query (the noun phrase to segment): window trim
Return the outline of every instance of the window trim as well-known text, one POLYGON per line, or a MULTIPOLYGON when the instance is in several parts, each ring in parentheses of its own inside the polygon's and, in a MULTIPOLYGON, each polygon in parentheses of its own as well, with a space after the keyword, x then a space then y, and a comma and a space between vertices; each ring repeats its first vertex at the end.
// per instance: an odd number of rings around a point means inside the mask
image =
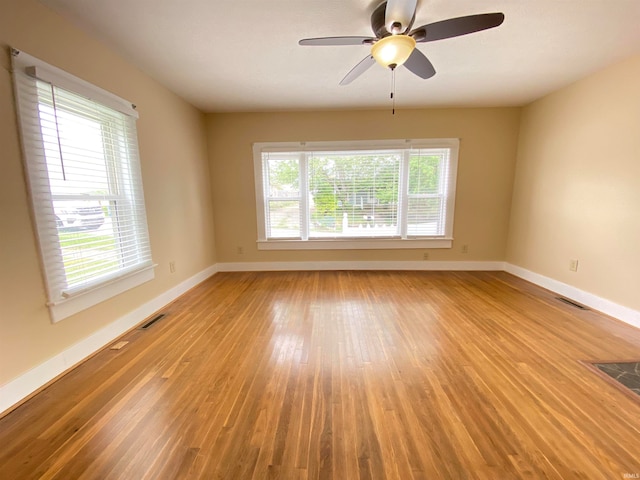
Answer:
MULTIPOLYGON (((338 250, 361 249, 422 249, 437 248, 442 249, 451 248, 453 244, 453 228, 459 147, 460 140, 456 138, 435 138, 433 139, 409 139, 342 141, 286 142, 257 142, 253 144, 254 174, 256 200, 257 240, 257 250, 338 250), (270 152, 289 152, 312 151, 399 149, 405 150, 409 148, 446 148, 450 151, 448 168, 452 173, 448 190, 446 216, 445 220, 446 230, 443 236, 430 237, 424 236, 389 237, 341 238, 319 239, 268 239, 266 234, 265 202, 262 154, 270 152)), ((408 185, 408 168, 402 170, 401 185, 408 185)), ((307 208, 306 196, 302 195, 301 208, 307 208)), ((402 217, 406 215, 407 210, 406 206, 400 210, 402 217)), ((307 174, 302 174, 303 183, 308 183, 307 174)), ((401 229, 406 230, 406 221, 402 220, 401 229)), ((409 198, 408 194, 402 196, 405 202, 409 198)))
MULTIPOLYGON (((51 296, 51 287, 48 277, 52 272, 48 273, 44 259, 44 248, 51 248, 51 241, 44 241, 41 234, 51 227, 50 223, 55 221, 53 207, 48 207, 34 198, 35 189, 32 184, 35 180, 36 171, 32 172, 32 157, 39 149, 43 148, 41 144, 27 148, 25 135, 29 135, 25 129, 24 124, 33 114, 27 106, 22 104, 20 99, 22 84, 30 79, 39 80, 92 100, 104 106, 137 120, 138 114, 132 103, 26 53, 15 49, 11 49, 12 64, 16 107, 21 138, 22 155, 25 169, 25 178, 29 193, 33 224, 38 242, 40 262, 44 284, 47 292, 47 305, 52 323, 57 322, 153 279, 155 265, 150 259, 130 268, 119 271, 83 286, 72 287, 62 293, 62 298, 51 296)), ((133 164, 135 169, 139 169, 139 151, 133 164)), ((138 187, 143 202, 143 189, 141 183, 138 187)), ((53 203, 53 195, 49 192, 49 198, 53 203)), ((145 230, 148 229, 147 222, 143 221, 145 230)), ((139 177, 139 172, 131 175, 139 177)))

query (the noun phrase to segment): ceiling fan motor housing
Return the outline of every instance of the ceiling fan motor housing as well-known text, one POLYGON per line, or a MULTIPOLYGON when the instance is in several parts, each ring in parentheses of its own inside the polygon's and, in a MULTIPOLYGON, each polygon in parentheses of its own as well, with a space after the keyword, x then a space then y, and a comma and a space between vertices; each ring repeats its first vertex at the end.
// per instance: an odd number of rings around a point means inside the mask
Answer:
POLYGON ((386 2, 382 2, 373 12, 371 16, 371 26, 375 36, 378 38, 382 38, 391 34, 389 33, 386 28, 385 22, 386 2))
POLYGON ((400 22, 394 22, 390 32, 386 25, 386 12, 387 2, 384 1, 374 10, 371 16, 371 24, 372 30, 377 38, 383 38, 392 34, 403 34, 408 30, 415 20, 415 11, 411 21, 408 25, 404 25, 400 22))

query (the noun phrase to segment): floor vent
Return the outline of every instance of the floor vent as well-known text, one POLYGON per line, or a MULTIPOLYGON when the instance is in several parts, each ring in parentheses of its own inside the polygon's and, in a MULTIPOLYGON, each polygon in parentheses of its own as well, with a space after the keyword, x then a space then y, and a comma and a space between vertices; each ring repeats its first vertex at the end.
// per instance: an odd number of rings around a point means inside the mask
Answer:
POLYGON ((141 330, 145 330, 149 328, 155 323, 165 317, 165 314, 160 314, 158 315, 157 315, 140 327, 141 330))
POLYGON ((582 310, 589 310, 589 308, 576 302, 564 297, 556 297, 556 299, 566 304, 582 310))

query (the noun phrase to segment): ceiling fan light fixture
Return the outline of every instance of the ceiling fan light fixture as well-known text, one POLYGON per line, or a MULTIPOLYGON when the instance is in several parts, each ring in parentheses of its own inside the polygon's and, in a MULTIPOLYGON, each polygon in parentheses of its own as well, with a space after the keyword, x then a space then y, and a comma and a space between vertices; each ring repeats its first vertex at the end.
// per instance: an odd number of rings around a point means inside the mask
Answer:
POLYGON ((378 63, 386 68, 392 65, 399 66, 406 62, 416 46, 416 42, 411 36, 405 35, 391 35, 377 41, 371 48, 371 54, 378 63))

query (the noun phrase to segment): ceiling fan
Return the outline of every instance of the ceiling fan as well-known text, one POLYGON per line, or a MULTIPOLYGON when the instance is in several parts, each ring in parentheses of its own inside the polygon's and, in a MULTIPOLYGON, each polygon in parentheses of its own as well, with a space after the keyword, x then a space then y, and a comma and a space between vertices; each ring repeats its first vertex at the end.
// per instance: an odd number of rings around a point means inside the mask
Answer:
POLYGON ((309 46, 366 45, 371 47, 371 53, 361 61, 341 80, 340 85, 347 85, 361 75, 376 62, 393 70, 398 66, 403 65, 413 73, 425 80, 435 75, 435 68, 424 54, 416 48, 416 43, 424 43, 468 34, 496 27, 504 22, 504 13, 488 13, 452 18, 420 26, 412 30, 417 6, 417 0, 388 0, 381 3, 371 14, 371 26, 375 36, 348 36, 309 38, 300 40, 298 45, 309 46))

